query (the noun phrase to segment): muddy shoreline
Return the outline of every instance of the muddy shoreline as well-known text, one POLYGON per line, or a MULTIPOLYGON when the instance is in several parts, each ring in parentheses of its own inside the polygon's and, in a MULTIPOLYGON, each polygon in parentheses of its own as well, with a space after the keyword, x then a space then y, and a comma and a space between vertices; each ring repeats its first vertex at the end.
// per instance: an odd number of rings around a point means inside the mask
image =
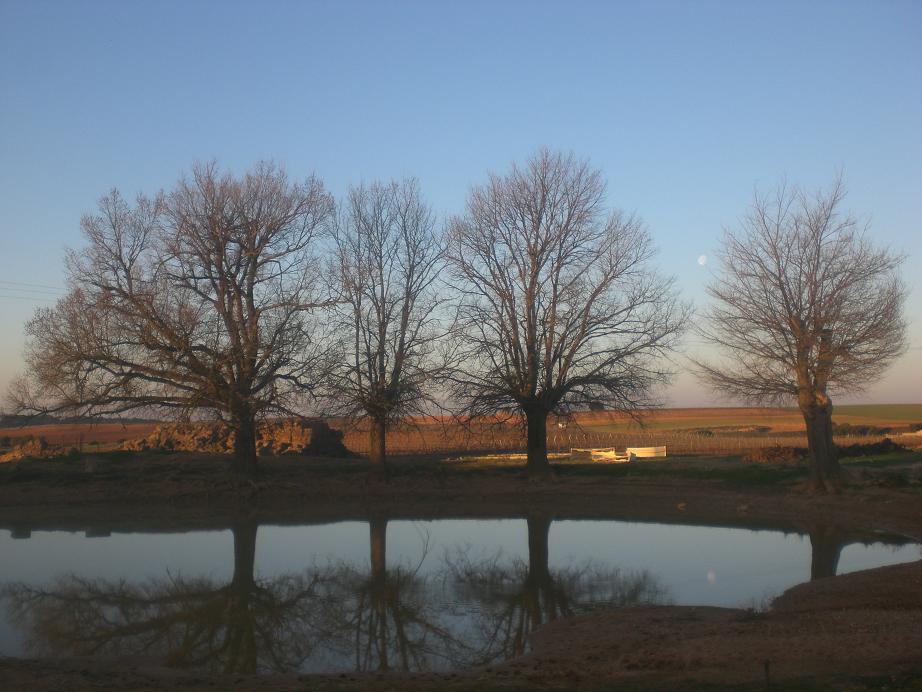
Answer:
POLYGON ((742 465, 729 461, 678 459, 633 469, 587 464, 561 465, 544 478, 534 479, 525 474, 520 463, 481 465, 426 459, 394 465, 387 477, 371 469, 362 459, 337 460, 284 457, 263 461, 258 479, 239 479, 226 472, 226 459, 209 455, 173 454, 99 457, 73 461, 29 460, 0 466, 0 527, 67 528, 89 522, 109 525, 116 530, 221 527, 242 517, 262 523, 295 524, 378 517, 398 519, 520 517, 535 513, 562 519, 598 518, 707 524, 796 531, 817 523, 870 532, 887 531, 922 538, 922 460, 891 468, 851 470, 840 492, 817 496, 806 489, 805 476, 785 467, 758 469, 755 480, 737 473, 742 465))
MULTIPOLYGON (((13 530, 174 531, 227 527, 241 519, 262 524, 305 524, 346 520, 527 517, 558 519, 600 518, 800 532, 833 531, 849 542, 887 541, 884 534, 922 540, 922 487, 900 470, 899 484, 890 470, 850 472, 849 481, 838 494, 819 496, 808 493, 798 476, 783 471, 770 483, 748 483, 710 470, 709 462, 679 460, 659 466, 655 476, 603 469, 563 468, 545 479, 530 479, 515 465, 474 468, 449 464, 398 466, 386 479, 358 461, 269 459, 257 481, 238 481, 217 472, 222 461, 199 455, 159 455, 140 459, 102 459, 67 462, 23 462, 16 468, 0 468, 0 528, 13 530), (688 468, 702 469, 690 478, 688 468)), ((163 688, 216 689, 353 689, 495 689, 570 688, 685 689, 698 686, 763 689, 767 683, 809 688, 820 682, 832 689, 916 688, 922 681, 922 561, 815 581, 789 589, 765 614, 732 609, 670 606, 634 608, 589 614, 547 625, 535 632, 533 653, 490 668, 443 674, 386 674, 233 676, 209 675, 160 667, 151 661, 57 660, 0 659, 0 686, 9 689, 163 688)))

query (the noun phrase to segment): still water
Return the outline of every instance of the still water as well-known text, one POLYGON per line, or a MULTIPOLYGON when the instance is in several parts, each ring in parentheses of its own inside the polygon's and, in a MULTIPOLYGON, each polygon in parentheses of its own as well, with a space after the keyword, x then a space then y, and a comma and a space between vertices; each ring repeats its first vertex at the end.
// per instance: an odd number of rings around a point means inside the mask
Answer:
POLYGON ((126 533, 0 530, 0 656, 107 656, 215 671, 266 671, 443 670, 506 660, 528 650, 528 636, 539 624, 596 608, 656 604, 762 607, 786 588, 813 578, 920 559, 920 546, 895 536, 847 535, 820 528, 806 535, 776 531, 615 521, 555 521, 536 517, 506 520, 352 521, 315 525, 281 526, 241 523, 228 530, 175 533, 126 533))

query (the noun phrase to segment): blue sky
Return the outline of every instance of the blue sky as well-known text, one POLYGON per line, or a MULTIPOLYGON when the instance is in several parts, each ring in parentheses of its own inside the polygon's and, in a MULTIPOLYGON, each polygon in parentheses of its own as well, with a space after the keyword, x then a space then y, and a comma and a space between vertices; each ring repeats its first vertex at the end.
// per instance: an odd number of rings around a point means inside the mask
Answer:
MULTIPOLYGON (((912 350, 859 400, 882 402, 922 402, 922 231, 922 2, 326 2, 56 2, 0 0, 0 282, 0 392, 21 367, 22 325, 45 293, 12 282, 60 287, 64 247, 80 245, 79 219, 113 185, 130 194, 168 187, 196 160, 215 158, 237 172, 265 157, 282 162, 296 178, 315 171, 337 195, 351 182, 415 175, 442 216, 461 211, 469 186, 546 145, 586 156, 609 178, 609 203, 642 215, 661 249, 659 267, 678 277, 683 294, 701 304, 710 266, 700 267, 696 258, 714 253, 720 235, 746 208, 755 187, 768 188, 783 178, 810 187, 827 184, 841 168, 850 191, 848 207, 870 218, 877 240, 909 254, 904 271, 913 291, 907 306, 912 350)), ((685 374, 669 392, 673 405, 702 405, 716 400, 685 374)))

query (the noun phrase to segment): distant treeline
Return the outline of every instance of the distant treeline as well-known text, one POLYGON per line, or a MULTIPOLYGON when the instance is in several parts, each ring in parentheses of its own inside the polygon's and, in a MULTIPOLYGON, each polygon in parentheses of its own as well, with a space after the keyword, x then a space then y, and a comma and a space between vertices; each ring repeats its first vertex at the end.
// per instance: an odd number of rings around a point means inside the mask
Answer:
POLYGON ((129 424, 155 422, 145 418, 104 418, 88 416, 81 416, 59 417, 45 414, 33 415, 20 415, 6 414, 0 416, 0 428, 10 428, 37 425, 86 424, 98 425, 103 424, 129 424))

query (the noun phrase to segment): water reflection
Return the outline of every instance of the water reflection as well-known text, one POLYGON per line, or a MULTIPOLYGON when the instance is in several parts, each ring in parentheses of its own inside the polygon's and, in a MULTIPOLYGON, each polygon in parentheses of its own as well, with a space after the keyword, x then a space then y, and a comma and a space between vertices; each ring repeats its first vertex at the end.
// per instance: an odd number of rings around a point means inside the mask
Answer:
POLYGON ((842 550, 848 541, 847 536, 842 532, 826 525, 815 525, 810 527, 809 536, 811 547, 811 581, 822 578, 836 576, 838 565, 842 550))
POLYGON ((257 581, 254 574, 257 525, 249 522, 233 526, 234 568, 231 583, 217 584, 210 579, 171 577, 134 584, 123 581, 88 580, 72 574, 58 579, 51 587, 38 587, 23 583, 11 583, 0 592, 7 604, 10 619, 28 633, 28 648, 35 654, 61 656, 150 656, 177 667, 197 667, 228 672, 284 671, 299 669, 311 654, 316 642, 315 628, 310 625, 318 598, 317 574, 286 575, 271 580, 257 581))
MULTIPOLYGON (((8 622, 24 635, 24 654, 42 656, 100 656, 141 657, 171 666, 230 672, 439 670, 502 661, 525 653, 530 635, 541 624, 596 608, 672 602, 675 575, 625 569, 616 563, 627 536, 658 536, 681 528, 608 522, 601 529, 612 537, 613 560, 603 563, 590 558, 551 563, 549 546, 552 518, 536 512, 526 518, 528 552, 521 557, 501 551, 486 555, 450 542, 439 555, 432 550, 425 532, 420 535, 419 561, 388 561, 388 517, 373 517, 368 523, 368 560, 305 560, 302 566, 261 579, 256 566, 257 523, 242 520, 233 526, 233 570, 228 579, 183 576, 169 571, 153 578, 128 580, 65 575, 49 583, 16 580, 0 588, 8 622)), ((888 540, 896 546, 905 539, 849 534, 826 525, 809 528, 811 579, 835 575, 844 545, 888 540)), ((574 535, 572 526, 554 535, 567 541, 601 524, 593 522, 574 535)), ((712 535, 727 541, 726 529, 714 529, 712 535)), ((713 570, 705 578, 712 585, 717 577, 713 570)))
POLYGON ((322 601, 317 613, 316 631, 323 634, 326 646, 352 658, 352 668, 357 671, 418 671, 444 668, 463 664, 465 648, 457 636, 443 623, 433 579, 420 575, 419 570, 404 566, 387 569, 386 548, 387 521, 384 517, 370 520, 370 569, 364 569, 345 563, 330 570, 321 581, 322 601))
POLYGON ((446 560, 454 583, 465 598, 480 602, 476 617, 482 643, 476 654, 476 663, 487 663, 510 659, 526 652, 529 635, 540 625, 600 605, 615 607, 668 602, 667 591, 649 571, 625 575, 619 568, 605 569, 595 566, 589 561, 554 572, 549 567, 548 539, 551 523, 550 517, 534 514, 527 517, 528 545, 528 562, 514 561, 503 563, 497 557, 472 561, 465 550, 446 560))

